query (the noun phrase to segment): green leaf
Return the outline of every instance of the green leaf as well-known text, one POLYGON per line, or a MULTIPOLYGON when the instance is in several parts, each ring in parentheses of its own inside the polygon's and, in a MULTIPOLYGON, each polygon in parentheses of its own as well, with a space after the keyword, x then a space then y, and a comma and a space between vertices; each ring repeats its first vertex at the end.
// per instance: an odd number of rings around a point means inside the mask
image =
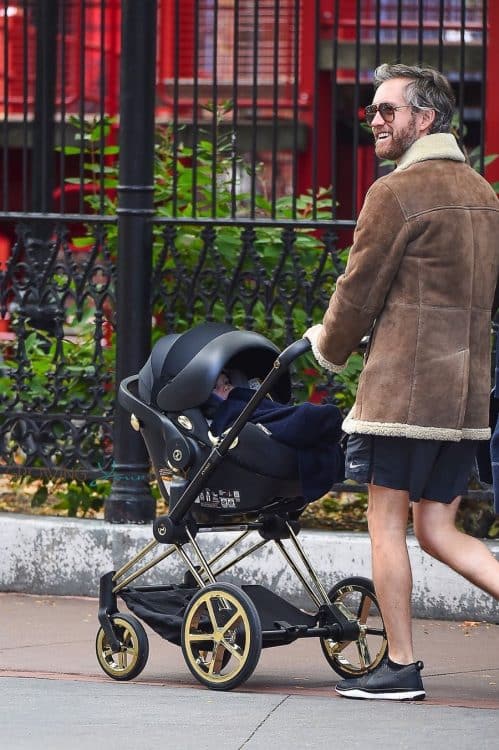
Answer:
POLYGON ((80 248, 88 248, 92 247, 94 243, 94 239, 91 237, 73 237, 71 242, 75 247, 80 248))
POLYGON ((109 145, 104 148, 102 153, 105 155, 114 155, 119 154, 121 148, 117 145, 109 145))
POLYGON ((103 174, 115 174, 117 169, 113 166, 108 166, 99 163, 95 163, 85 162, 84 166, 86 170, 98 175, 103 174))
POLYGON ((99 142, 103 138, 105 139, 111 132, 110 126, 101 122, 100 122, 90 132, 89 136, 92 142, 99 142))
POLYGON ((48 491, 46 485, 42 484, 36 491, 33 495, 31 501, 31 507, 36 508, 40 507, 46 503, 48 496, 48 491))
POLYGON ((60 146, 56 146, 55 149, 57 152, 61 152, 65 154, 66 155, 79 155, 81 152, 81 148, 74 146, 65 146, 64 148, 60 146))

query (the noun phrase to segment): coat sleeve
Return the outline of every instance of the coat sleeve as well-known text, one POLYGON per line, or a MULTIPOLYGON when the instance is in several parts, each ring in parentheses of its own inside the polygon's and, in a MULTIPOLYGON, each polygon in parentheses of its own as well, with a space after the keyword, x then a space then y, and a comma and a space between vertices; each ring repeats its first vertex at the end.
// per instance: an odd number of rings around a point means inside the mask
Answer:
POLYGON ((402 208, 394 192, 383 182, 377 180, 368 192, 355 229, 353 243, 344 274, 339 277, 322 322, 322 328, 315 343, 314 351, 320 362, 334 371, 341 370, 350 355, 359 344, 362 338, 370 329, 381 311, 409 241, 408 225, 402 208))

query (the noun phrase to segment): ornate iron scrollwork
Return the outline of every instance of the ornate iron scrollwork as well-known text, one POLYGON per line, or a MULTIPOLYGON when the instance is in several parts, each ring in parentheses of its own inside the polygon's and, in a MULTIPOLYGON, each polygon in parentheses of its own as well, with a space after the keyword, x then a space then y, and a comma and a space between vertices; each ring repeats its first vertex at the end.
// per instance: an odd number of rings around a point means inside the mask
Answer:
POLYGON ((12 473, 28 473, 34 476, 66 476, 84 478, 99 476, 111 464, 111 436, 114 390, 113 370, 114 356, 111 349, 114 307, 114 262, 106 241, 105 225, 96 224, 91 248, 81 253, 72 244, 67 226, 55 227, 47 240, 36 237, 31 223, 17 227, 17 238, 5 271, 0 274, 0 309, 2 316, 9 315, 15 339, 3 342, 0 378, 0 471, 12 473))

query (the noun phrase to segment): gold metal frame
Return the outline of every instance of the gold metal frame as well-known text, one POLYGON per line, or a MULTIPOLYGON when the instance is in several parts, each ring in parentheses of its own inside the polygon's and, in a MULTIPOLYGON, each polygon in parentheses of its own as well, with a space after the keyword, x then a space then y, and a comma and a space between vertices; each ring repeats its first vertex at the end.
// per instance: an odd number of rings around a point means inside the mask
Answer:
MULTIPOLYGON (((186 641, 186 658, 193 670, 203 681, 223 684, 235 679, 245 664, 250 641, 253 636, 244 606, 232 596, 222 594, 224 584, 220 582, 221 592, 209 591, 200 598, 182 626, 186 641), (234 606, 236 611, 228 624, 219 627, 212 603, 215 599, 226 599, 227 606, 234 606), (212 625, 212 633, 195 632, 203 607, 208 613, 208 618, 212 625), (235 642, 236 632, 233 624, 239 621, 238 634, 244 633, 244 649, 240 654, 240 644, 235 642), (211 648, 197 649, 195 644, 201 641, 212 643, 211 648), (235 668, 224 672, 229 662, 235 662, 235 668)), ((195 538, 186 527, 187 543, 169 545, 165 551, 144 563, 144 558, 160 544, 153 539, 113 575, 113 594, 118 593, 136 579, 175 552, 180 556, 201 591, 209 585, 218 584, 217 577, 224 573, 272 540, 260 539, 237 555, 237 548, 255 528, 254 524, 233 526, 223 526, 200 529, 195 538), (198 542, 204 532, 239 530, 241 534, 222 547, 208 560, 198 542), (140 565, 134 572, 130 572, 136 565, 140 565)), ((355 641, 335 641, 330 638, 320 638, 326 657, 337 671, 348 676, 362 674, 378 665, 386 652, 386 639, 382 623, 378 633, 367 625, 372 600, 366 592, 359 608, 354 612, 343 599, 343 594, 353 593, 356 588, 347 586, 341 596, 334 597, 334 604, 348 620, 359 622, 360 632, 355 641), (370 639, 381 636, 380 645, 372 659, 370 639)), ((331 603, 327 592, 321 583, 290 523, 285 523, 289 535, 287 545, 281 538, 273 541, 317 608, 331 603)), ((119 661, 125 660, 128 650, 115 663, 109 650, 99 657, 104 668, 111 676, 114 669, 120 674, 119 670, 128 668, 119 661)))
MULTIPOLYGON (((197 541, 187 528, 186 532, 197 561, 197 566, 186 551, 184 545, 172 544, 161 554, 157 556, 122 580, 119 580, 145 557, 150 552, 158 546, 158 542, 154 539, 146 545, 128 562, 121 567, 113 576, 114 585, 113 593, 117 593, 160 562, 176 552, 181 556, 200 588, 217 581, 217 577, 228 570, 271 541, 263 539, 257 542, 215 570, 213 568, 214 564, 221 562, 228 553, 233 550, 250 534, 253 529, 247 526, 243 525, 236 528, 243 532, 236 538, 220 549, 211 559, 207 560, 197 541)), ((297 537, 290 524, 286 523, 289 532, 291 545, 306 571, 305 575, 281 540, 274 540, 277 546, 315 605, 329 604, 327 593, 320 581, 315 570, 310 563, 297 537)), ((229 531, 231 527, 214 527, 204 530, 200 530, 199 535, 206 531, 229 531)))

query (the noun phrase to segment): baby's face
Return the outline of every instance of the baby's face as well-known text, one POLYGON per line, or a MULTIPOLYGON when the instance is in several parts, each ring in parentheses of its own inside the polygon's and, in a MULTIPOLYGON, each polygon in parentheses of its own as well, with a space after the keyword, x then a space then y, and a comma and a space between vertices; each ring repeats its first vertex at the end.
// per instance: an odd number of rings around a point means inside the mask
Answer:
POLYGON ((215 386, 214 391, 220 398, 226 399, 229 393, 233 386, 231 384, 229 378, 226 373, 222 372, 217 378, 215 386))

